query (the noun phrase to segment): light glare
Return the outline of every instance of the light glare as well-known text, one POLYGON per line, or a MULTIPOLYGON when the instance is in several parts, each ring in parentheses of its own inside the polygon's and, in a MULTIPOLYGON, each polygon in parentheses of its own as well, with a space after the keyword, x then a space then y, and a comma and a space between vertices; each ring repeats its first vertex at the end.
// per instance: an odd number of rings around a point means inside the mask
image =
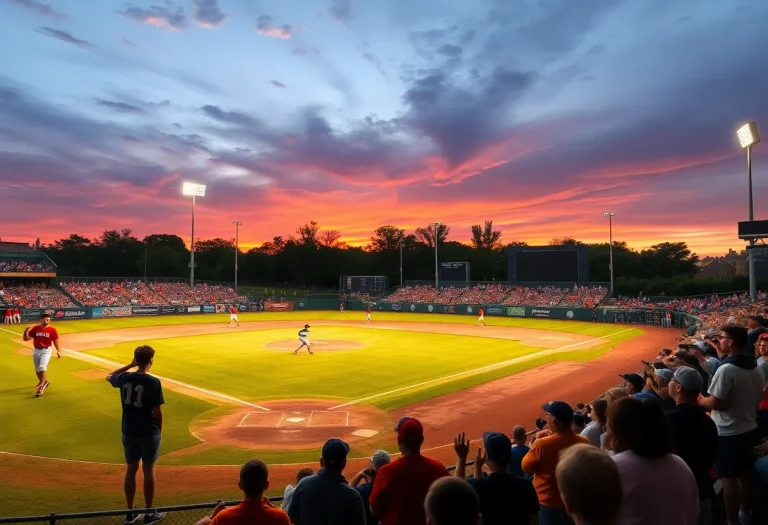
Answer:
POLYGON ((746 148, 758 143, 760 139, 756 123, 754 122, 749 122, 740 127, 737 131, 737 136, 742 148, 746 148))
POLYGON ((205 196, 206 190, 206 185, 199 184, 188 182, 184 182, 182 190, 183 195, 190 196, 205 196))

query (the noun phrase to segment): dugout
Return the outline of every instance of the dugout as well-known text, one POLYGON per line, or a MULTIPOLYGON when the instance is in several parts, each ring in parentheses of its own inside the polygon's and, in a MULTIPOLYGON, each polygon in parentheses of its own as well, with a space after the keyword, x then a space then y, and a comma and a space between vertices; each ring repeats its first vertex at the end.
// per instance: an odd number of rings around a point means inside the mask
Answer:
POLYGON ((507 280, 511 283, 542 284, 550 284, 568 286, 576 283, 589 284, 589 259, 587 246, 581 245, 559 245, 557 246, 513 246, 506 249, 508 268, 507 280))

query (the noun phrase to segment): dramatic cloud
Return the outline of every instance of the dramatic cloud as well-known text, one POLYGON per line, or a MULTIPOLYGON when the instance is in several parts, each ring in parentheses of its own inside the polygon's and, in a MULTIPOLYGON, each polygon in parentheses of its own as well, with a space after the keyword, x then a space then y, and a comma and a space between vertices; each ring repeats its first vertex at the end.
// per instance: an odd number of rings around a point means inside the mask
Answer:
POLYGON ((195 18, 199 26, 209 28, 216 28, 225 20, 226 16, 219 8, 217 0, 193 0, 193 5, 195 13, 195 18))
POLYGON ((67 19, 67 15, 56 11, 48 4, 36 1, 37 0, 8 0, 13 4, 17 5, 35 13, 57 20, 63 20, 67 19))
POLYGON ((268 83, 275 87, 280 88, 284 88, 288 87, 283 83, 274 79, 271 79, 268 83))
POLYGON ((101 99, 97 99, 96 103, 100 106, 113 110, 117 112, 131 114, 141 114, 145 113, 145 110, 137 106, 125 103, 101 99))
POLYGON ((48 27, 42 27, 36 30, 36 31, 41 34, 61 41, 73 45, 83 48, 90 48, 94 46, 91 43, 85 40, 79 39, 73 36, 68 32, 55 29, 48 27))
POLYGON ((279 27, 276 25, 273 17, 269 15, 261 15, 258 19, 256 25, 256 32, 261 35, 286 40, 292 38, 293 32, 291 25, 285 24, 279 27))
POLYGON ((147 8, 143 8, 130 5, 121 11, 116 11, 116 13, 138 22, 153 25, 159 28, 165 29, 180 30, 186 29, 188 25, 183 9, 169 0, 167 0, 164 6, 152 5, 147 8))

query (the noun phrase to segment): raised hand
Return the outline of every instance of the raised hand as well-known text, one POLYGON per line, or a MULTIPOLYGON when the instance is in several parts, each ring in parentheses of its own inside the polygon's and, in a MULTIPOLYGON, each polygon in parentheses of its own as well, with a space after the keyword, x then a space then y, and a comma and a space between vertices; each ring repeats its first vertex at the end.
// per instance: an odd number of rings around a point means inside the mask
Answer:
POLYGON ((465 440, 465 433, 462 432, 457 435, 454 441, 454 449, 458 457, 464 459, 468 456, 470 444, 470 441, 465 440))

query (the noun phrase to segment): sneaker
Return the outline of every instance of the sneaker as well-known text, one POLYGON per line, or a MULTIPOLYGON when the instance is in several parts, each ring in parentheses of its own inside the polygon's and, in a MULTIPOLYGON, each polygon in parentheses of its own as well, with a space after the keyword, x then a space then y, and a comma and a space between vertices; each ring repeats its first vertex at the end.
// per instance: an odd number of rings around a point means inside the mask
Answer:
POLYGON ((147 525, 157 522, 161 520, 166 516, 166 512, 161 512, 153 511, 152 513, 144 515, 144 524, 147 525))
POLYGON ((35 393, 35 397, 39 397, 42 396, 46 386, 46 384, 45 383, 38 386, 35 393))
POLYGON ((141 517, 137 514, 132 512, 130 512, 126 515, 124 523, 126 525, 132 525, 138 522, 140 518, 141 517))

